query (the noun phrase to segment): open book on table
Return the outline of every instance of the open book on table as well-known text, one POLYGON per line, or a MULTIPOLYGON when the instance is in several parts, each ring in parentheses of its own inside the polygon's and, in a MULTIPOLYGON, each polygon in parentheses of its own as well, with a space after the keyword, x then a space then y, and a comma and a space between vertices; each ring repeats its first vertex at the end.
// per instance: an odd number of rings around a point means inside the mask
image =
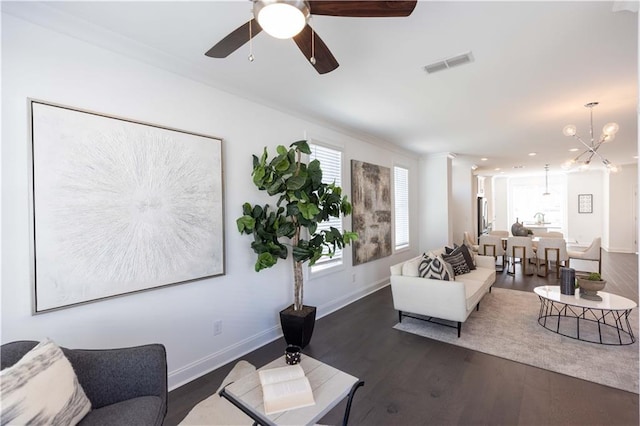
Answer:
POLYGON ((309 381, 300 365, 292 365, 283 367, 259 371, 259 377, 263 392, 265 414, 269 415, 288 410, 314 405, 315 402, 309 381))

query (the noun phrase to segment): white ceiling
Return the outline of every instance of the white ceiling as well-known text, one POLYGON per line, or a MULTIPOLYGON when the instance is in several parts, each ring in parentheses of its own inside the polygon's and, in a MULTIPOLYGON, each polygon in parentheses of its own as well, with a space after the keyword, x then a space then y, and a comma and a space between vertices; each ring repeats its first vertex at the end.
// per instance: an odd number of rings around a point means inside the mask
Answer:
POLYGON ((583 105, 593 100, 601 103, 594 111, 594 126, 598 136, 604 123, 615 120, 621 127, 615 141, 602 147, 600 153, 616 164, 630 164, 637 153, 638 87, 638 13, 627 11, 613 12, 614 2, 442 2, 420 1, 409 18, 369 18, 313 17, 311 24, 339 61, 340 68, 323 76, 316 73, 291 40, 276 40, 262 32, 253 42, 254 62, 248 62, 248 44, 225 59, 206 58, 203 53, 250 17, 251 3, 246 0, 219 2, 93 2, 1 3, 4 11, 267 105, 329 123, 357 134, 390 142, 419 154, 449 152, 480 166, 479 172, 494 174, 496 166, 509 173, 516 166, 524 166, 524 171, 541 172, 545 163, 550 163, 553 171, 574 155, 567 150, 580 144, 561 135, 564 124, 576 124, 579 134, 588 139, 589 114, 583 105), (422 69, 423 65, 471 50, 475 60, 471 63, 427 76, 422 69))

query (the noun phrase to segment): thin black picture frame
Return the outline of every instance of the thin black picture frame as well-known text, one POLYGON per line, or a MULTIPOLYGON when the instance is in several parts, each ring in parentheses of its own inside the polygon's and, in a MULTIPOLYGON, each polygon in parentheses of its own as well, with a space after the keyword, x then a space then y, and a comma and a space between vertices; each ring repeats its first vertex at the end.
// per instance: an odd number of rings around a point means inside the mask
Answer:
POLYGON ((593 194, 578 194, 578 213, 583 214, 589 214, 593 213, 593 194))

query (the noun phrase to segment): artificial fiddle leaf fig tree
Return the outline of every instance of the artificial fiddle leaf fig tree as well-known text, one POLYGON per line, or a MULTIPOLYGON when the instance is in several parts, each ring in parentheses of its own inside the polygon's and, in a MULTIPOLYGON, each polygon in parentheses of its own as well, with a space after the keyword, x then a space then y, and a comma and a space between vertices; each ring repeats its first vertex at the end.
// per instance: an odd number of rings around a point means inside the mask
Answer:
POLYGON ((257 188, 277 198, 275 205, 252 205, 246 202, 243 206, 243 215, 236 220, 239 233, 253 235, 252 248, 257 255, 255 266, 256 271, 271 267, 280 259, 287 259, 290 247, 293 261, 294 281, 294 311, 300 311, 303 306, 303 274, 302 265, 307 261, 311 267, 323 256, 332 257, 337 249, 341 249, 358 238, 355 232, 341 232, 334 227, 318 231, 318 224, 332 217, 351 214, 352 207, 346 196, 342 196, 342 187, 322 182, 322 172, 318 159, 305 164, 302 160, 302 154, 311 154, 309 146, 305 139, 291 144, 289 149, 281 145, 277 147, 277 156, 269 159, 266 146, 260 158, 253 154, 253 181, 257 188))

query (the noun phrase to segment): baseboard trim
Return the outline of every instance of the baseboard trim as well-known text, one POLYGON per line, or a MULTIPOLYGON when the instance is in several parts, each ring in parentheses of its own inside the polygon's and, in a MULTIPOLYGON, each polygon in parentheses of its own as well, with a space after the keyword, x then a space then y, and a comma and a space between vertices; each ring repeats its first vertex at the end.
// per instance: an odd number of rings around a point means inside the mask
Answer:
POLYGON ((280 326, 275 326, 269 329, 234 344, 168 373, 168 389, 170 391, 190 382, 204 375, 269 343, 283 336, 280 326))
POLYGON ((321 318, 334 312, 348 305, 381 289, 391 284, 388 277, 363 288, 347 294, 335 300, 318 307, 318 314, 317 318, 321 318))
MULTIPOLYGON (((254 335, 225 348, 168 373, 168 384, 169 392, 225 365, 261 347, 278 339, 283 336, 281 328, 279 325, 254 335)), ((318 307, 318 319, 330 314, 356 301, 389 285, 389 279, 386 278, 364 288, 352 292, 330 302, 318 307)))

